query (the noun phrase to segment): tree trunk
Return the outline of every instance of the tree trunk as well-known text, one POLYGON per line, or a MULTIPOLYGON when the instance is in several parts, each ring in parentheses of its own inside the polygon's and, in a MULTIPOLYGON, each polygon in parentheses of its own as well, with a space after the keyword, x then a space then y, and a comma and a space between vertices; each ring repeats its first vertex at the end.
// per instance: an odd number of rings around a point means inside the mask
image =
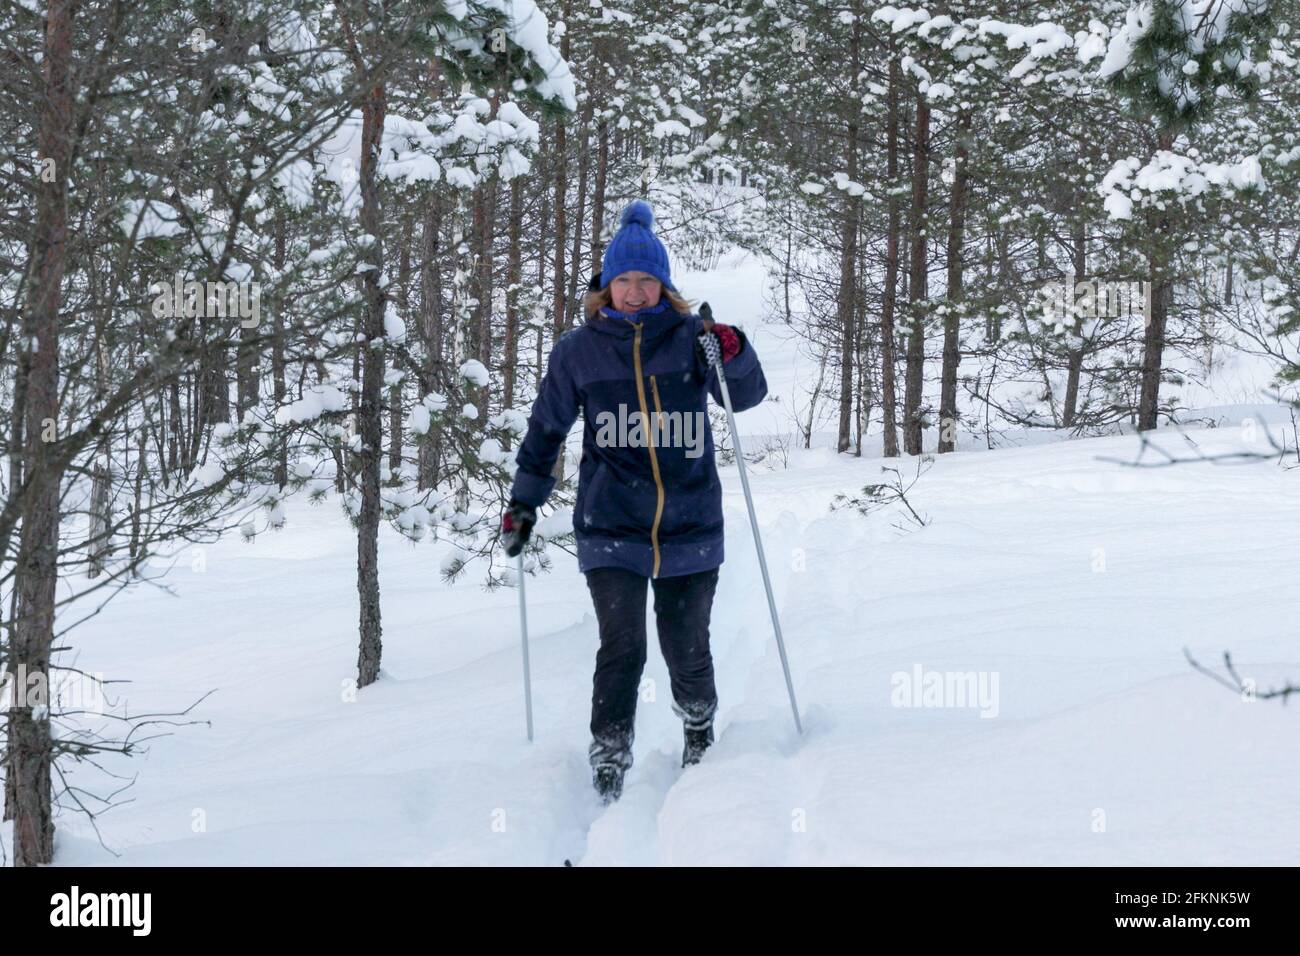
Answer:
POLYGON ((383 259, 377 179, 377 167, 386 109, 385 87, 381 84, 369 89, 362 106, 362 150, 359 179, 362 202, 360 217, 362 231, 376 238, 370 249, 374 267, 363 274, 365 305, 363 324, 365 343, 357 428, 361 440, 357 476, 361 499, 358 527, 358 585, 360 612, 358 687, 366 687, 377 679, 381 663, 382 637, 378 565, 378 535, 380 520, 380 467, 382 451, 382 392, 385 364, 385 350, 374 346, 384 335, 384 294, 379 285, 383 259))
MULTIPOLYGON (((1170 221, 1168 212, 1151 210, 1147 216, 1149 240, 1151 244, 1148 258, 1151 289, 1151 307, 1145 330, 1138 413, 1138 430, 1152 430, 1157 427, 1159 412, 1159 394, 1165 339, 1168 300, 1171 281, 1168 271, 1169 263, 1167 244, 1170 221)), ((1162 150, 1170 150, 1174 136, 1168 132, 1160 134, 1158 148, 1162 150)))
POLYGON ((137 442, 137 458, 133 489, 133 503, 131 515, 131 529, 128 550, 128 554, 132 569, 132 577, 136 577, 137 571, 136 565, 143 561, 142 544, 142 506, 144 478, 148 469, 147 444, 145 436, 142 431, 137 442))
MULTIPOLYGON (((420 262, 421 290, 420 334, 423 341, 425 358, 421 386, 423 392, 440 391, 444 388, 444 377, 442 365, 443 345, 442 300, 441 275, 437 266, 438 240, 441 224, 441 207, 437 198, 431 194, 425 201, 422 229, 420 262)), ((419 442, 419 488, 424 491, 436 485, 438 466, 437 441, 437 426, 432 426, 419 442)))
POLYGON ((194 461, 198 461, 198 452, 208 424, 227 423, 231 420, 227 368, 227 329, 217 324, 213 317, 203 316, 198 320, 203 331, 204 395, 200 424, 192 437, 194 451, 191 456, 194 461), (219 346, 212 341, 214 333, 219 346))
POLYGON ((968 174, 968 151, 966 138, 969 133, 971 120, 969 110, 959 110, 954 149, 955 168, 951 198, 947 256, 947 306, 944 316, 944 343, 941 376, 941 394, 939 414, 939 435, 937 449, 939 453, 954 451, 957 425, 957 374, 960 361, 959 334, 964 282, 964 264, 963 253, 968 174))
POLYGON ((894 193, 898 179, 898 143, 899 125, 898 92, 900 81, 900 68, 896 52, 896 43, 891 34, 890 45, 891 49, 887 101, 888 120, 887 139, 887 181, 889 193, 887 200, 888 215, 885 272, 880 329, 882 420, 882 452, 885 457, 897 457, 899 453, 897 423, 895 371, 896 366, 895 343, 895 314, 896 310, 901 222, 899 198, 894 193))
POLYGON ((567 230, 565 203, 566 199, 567 169, 565 153, 565 119, 558 119, 556 125, 554 152, 557 162, 555 181, 554 215, 555 231, 553 250, 552 322, 557 336, 563 331, 566 312, 565 292, 566 288, 565 262, 567 230))
POLYGON ((827 358, 824 352, 819 362, 818 379, 810 395, 806 424, 803 430, 804 434, 804 447, 807 449, 811 447, 811 435, 814 427, 815 411, 824 384, 827 362, 827 358))
POLYGON ((88 552, 87 578, 97 578, 105 569, 108 557, 111 551, 111 475, 109 464, 107 443, 103 443, 97 451, 92 472, 92 489, 89 507, 88 552))
MULTIPOLYGON (((865 310, 865 296, 859 295, 857 301, 859 315, 855 320, 855 363, 857 371, 854 423, 854 457, 861 457, 864 434, 868 427, 872 406, 872 399, 868 382, 868 347, 867 340, 869 335, 865 310)), ((859 263, 859 274, 865 273, 865 263, 859 263)))
POLYGON ((1145 330, 1137 426, 1139 430, 1153 430, 1158 426, 1159 404, 1159 392, 1167 315, 1169 280, 1158 258, 1154 256, 1150 263, 1151 307, 1145 330))
MULTIPOLYGON (((1081 373, 1084 351, 1081 343, 1079 348, 1067 348, 1067 381, 1062 412, 1062 426, 1068 428, 1072 427, 1076 416, 1081 373)), ((1073 271, 1076 284, 1084 280, 1086 272, 1086 223, 1081 215, 1073 222, 1073 271)))
MULTIPOLYGON (((477 359, 490 370, 492 353, 493 271, 494 262, 492 253, 495 236, 495 216, 499 183, 496 177, 492 175, 484 185, 481 207, 482 219, 476 225, 479 249, 477 260, 478 269, 477 288, 478 304, 475 342, 477 346, 477 359)), ((489 406, 489 386, 474 391, 475 402, 486 414, 489 406)))
POLYGON ((9 477, 11 490, 21 488, 24 478, 24 452, 25 448, 24 427, 26 412, 26 401, 27 363, 20 361, 15 364, 13 392, 14 401, 10 416, 10 432, 9 477))
POLYGON ((908 291, 911 326, 907 350, 904 419, 904 447, 907 454, 920 455, 923 448, 921 412, 923 389, 925 334, 925 310, 927 291, 927 252, 926 248, 930 109, 924 94, 918 93, 916 100, 916 128, 914 149, 912 201, 911 272, 908 291))
POLYGON ((168 437, 167 468, 170 473, 179 475, 184 466, 182 459, 183 451, 186 446, 182 432, 183 414, 180 390, 180 375, 176 374, 171 377, 168 388, 168 397, 169 405, 167 433, 168 437))
POLYGON ((249 325, 240 315, 239 327, 240 345, 237 362, 237 394, 238 416, 241 421, 245 412, 256 405, 260 397, 260 371, 261 346, 254 344, 254 339, 264 334, 262 329, 249 325))
POLYGON ((577 194, 577 206, 574 224, 566 300, 565 329, 572 328, 575 323, 578 309, 577 282, 581 259, 583 226, 585 218, 585 209, 588 174, 590 163, 590 127, 592 115, 590 99, 581 121, 581 138, 579 148, 579 168, 577 194))
POLYGON ((508 231, 506 310, 503 350, 503 407, 510 408, 514 406, 514 394, 518 362, 519 296, 522 277, 521 270, 522 178, 516 176, 511 180, 508 231))
MULTIPOLYGON (((546 255, 549 248, 547 228, 551 222, 550 191, 541 187, 541 208, 537 236, 537 274, 536 283, 539 295, 544 296, 546 273, 546 255)), ((539 322, 535 345, 534 382, 534 389, 539 391, 543 372, 543 358, 544 322, 539 322)), ((539 135, 539 150, 544 156, 546 148, 546 136, 544 127, 539 135)), ((541 180, 541 172, 539 171, 539 183, 541 180)))
MULTIPOLYGON (((566 287, 565 261, 567 232, 566 211, 566 197, 567 169, 565 151, 565 119, 557 119, 554 152, 557 164, 556 169, 554 211, 555 233, 554 240, 552 320, 554 331, 554 339, 558 339, 565 329, 566 307, 565 295, 566 287)), ((563 479, 565 464, 565 453, 562 445, 552 472, 558 481, 563 479)), ((568 33, 561 42, 566 50, 568 46, 568 33)), ((566 3, 566 12, 570 6, 566 3)))
POLYGON ((598 140, 597 159, 594 181, 591 244, 591 270, 593 275, 600 270, 603 257, 603 235, 608 161, 609 155, 609 139, 607 123, 602 120, 598 126, 597 136, 598 140))
MULTIPOLYGON (((856 338, 855 326, 857 285, 856 278, 858 221, 860 206, 859 199, 845 191, 841 240, 839 286, 837 300, 838 331, 840 336, 840 363, 839 416, 837 452, 846 452, 850 446, 853 415, 853 379, 856 338)), ((860 108, 857 79, 860 71, 860 18, 854 17, 849 62, 850 92, 850 116, 847 126, 847 177, 856 183, 858 162, 857 139, 858 135, 857 112, 860 108)))
POLYGON ((53 161, 54 175, 36 185, 36 218, 33 236, 28 309, 24 312, 24 345, 20 360, 26 363, 25 479, 30 489, 22 523, 15 573, 19 612, 7 662, 10 670, 45 682, 45 698, 13 700, 8 717, 8 774, 13 774, 13 841, 15 866, 33 866, 52 862, 54 835, 51 800, 53 755, 49 710, 50 664, 53 643, 59 536, 61 467, 50 439, 59 422, 59 319, 62 281, 67 263, 68 223, 67 199, 73 135, 75 93, 71 62, 77 0, 49 0, 47 15, 37 149, 39 157, 53 161))
MULTIPOLYGON (((409 292, 412 268, 411 253, 413 226, 413 216, 405 210, 402 215, 402 230, 398 258, 399 262, 396 295, 399 314, 404 323, 411 323, 410 296, 409 292)), ((402 464, 404 420, 404 387, 401 381, 391 386, 389 410, 389 444, 388 448, 390 477, 391 483, 397 483, 402 464)))
MULTIPOLYGON (((274 335, 272 347, 273 394, 276 408, 282 407, 287 395, 286 378, 286 364, 284 348, 285 321, 282 302, 278 301, 273 306, 274 335)), ((286 255, 286 224, 283 214, 277 216, 276 227, 274 261, 278 274, 282 274, 286 255)), ((283 489, 288 483, 288 456, 287 441, 280 439, 276 457, 275 480, 279 488, 283 489)))

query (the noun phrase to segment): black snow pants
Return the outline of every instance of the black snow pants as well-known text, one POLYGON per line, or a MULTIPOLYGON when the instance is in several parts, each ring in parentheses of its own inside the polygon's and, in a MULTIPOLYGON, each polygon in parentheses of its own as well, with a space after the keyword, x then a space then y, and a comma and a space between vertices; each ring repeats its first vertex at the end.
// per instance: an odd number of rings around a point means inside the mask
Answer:
POLYGON ((647 655, 646 612, 647 581, 653 585, 655 615, 661 650, 669 670, 674 711, 688 730, 710 727, 718 705, 709 642, 709 625, 712 603, 719 574, 719 568, 682 576, 652 579, 621 568, 597 568, 585 573, 599 624, 600 643, 594 673, 589 757, 592 768, 612 764, 626 770, 631 766, 635 711, 641 676, 647 655))

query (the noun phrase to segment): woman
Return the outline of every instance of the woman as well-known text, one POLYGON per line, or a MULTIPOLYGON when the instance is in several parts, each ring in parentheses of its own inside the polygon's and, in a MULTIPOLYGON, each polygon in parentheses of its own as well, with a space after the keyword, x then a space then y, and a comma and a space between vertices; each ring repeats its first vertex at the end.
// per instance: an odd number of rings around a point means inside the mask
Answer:
POLYGON ((653 216, 648 204, 636 200, 625 211, 585 301, 586 322, 557 339, 516 460, 518 467, 502 528, 510 556, 518 555, 555 483, 551 471, 580 409, 585 421, 574 522, 579 568, 585 575, 598 620, 600 640, 593 683, 590 758, 595 788, 607 804, 620 796, 625 772, 631 767, 636 697, 646 657, 645 609, 647 580, 652 584, 659 642, 670 673, 674 711, 684 722, 683 766, 698 762, 713 739, 713 720, 717 705, 708 626, 723 548, 721 490, 707 415, 707 394, 722 402, 716 371, 707 364, 699 336, 716 335, 734 411, 754 407, 768 390, 759 360, 739 329, 699 318, 672 283, 667 252, 652 230, 653 216))

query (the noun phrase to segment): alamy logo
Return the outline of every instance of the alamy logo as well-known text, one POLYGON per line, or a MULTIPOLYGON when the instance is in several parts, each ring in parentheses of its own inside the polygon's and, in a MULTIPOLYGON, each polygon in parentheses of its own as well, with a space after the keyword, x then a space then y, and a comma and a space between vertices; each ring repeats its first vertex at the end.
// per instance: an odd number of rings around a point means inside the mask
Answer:
POLYGON ((158 318, 239 318, 241 328, 255 328, 260 322, 260 283, 252 281, 184 281, 182 274, 177 272, 171 285, 161 282, 151 283, 151 290, 156 293, 151 308, 153 315, 158 318))
POLYGON ((51 898, 50 924, 55 927, 131 927, 135 936, 148 936, 151 930, 151 893, 81 893, 78 886, 72 885, 70 893, 56 893, 51 898))
POLYGON ((1145 325, 1151 321, 1152 286, 1149 281, 1117 281, 1084 279, 1073 284, 1062 282, 1047 283, 1040 291, 1043 320, 1061 324, 1073 317, 1088 319, 1142 315, 1145 325))
POLYGON ((44 716, 48 716, 52 704, 58 705, 60 711, 105 714, 105 700, 103 692, 103 672, 85 673, 78 671, 59 671, 51 678, 42 670, 28 671, 26 663, 20 663, 15 671, 9 671, 7 664, 0 664, 0 706, 16 708, 29 708, 44 716))
POLYGON ((644 418, 639 411, 629 411, 626 403, 619 403, 617 415, 608 409, 594 416, 597 429, 596 442, 599 447, 646 447, 652 437, 655 447, 685 447, 685 458, 699 458, 703 453, 706 430, 709 426, 704 412, 658 412, 650 417, 650 428, 646 430, 644 418))
POLYGON ((891 677, 891 704, 896 707, 917 708, 980 708, 980 718, 996 718, 999 712, 998 672, 970 671, 965 672, 926 670, 918 662, 910 672, 903 671, 895 672, 891 677))

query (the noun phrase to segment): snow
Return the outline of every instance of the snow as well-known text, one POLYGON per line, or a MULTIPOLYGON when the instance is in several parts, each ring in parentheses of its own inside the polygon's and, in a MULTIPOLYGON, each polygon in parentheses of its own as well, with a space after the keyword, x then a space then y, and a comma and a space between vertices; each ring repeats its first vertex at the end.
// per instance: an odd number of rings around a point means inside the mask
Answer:
POLYGON ((132 199, 125 202, 125 212, 119 221, 119 229, 129 237, 133 232, 138 240, 184 234, 189 231, 182 220, 181 212, 170 204, 158 199, 140 200, 132 199))
POLYGON ((478 451, 479 460, 485 464, 506 466, 513 471, 514 465, 514 454, 503 450, 497 439, 489 438, 482 442, 478 451))
POLYGON ((1158 150, 1142 167, 1134 157, 1126 157, 1117 161, 1103 179, 1097 190, 1104 198, 1104 206, 1112 219, 1130 219, 1134 201, 1146 194, 1154 197, 1161 193, 1181 201, 1196 198, 1214 186, 1235 190, 1254 189, 1265 190, 1267 186, 1258 157, 1248 156, 1231 164, 1204 161, 1195 156, 1178 154, 1167 150, 1158 150))
POLYGON ((1174 7, 1174 13, 1180 20, 1183 31, 1195 37, 1194 42, 1199 49, 1217 44, 1225 36, 1230 18, 1239 13, 1252 15, 1263 12, 1269 5, 1270 0, 1185 0, 1174 7))
POLYGON ((490 418, 489 422, 493 427, 509 429, 516 437, 521 437, 526 433, 528 416, 527 412, 516 409, 506 409, 490 418))
POLYGON ((704 117, 684 104, 678 104, 674 107, 680 115, 687 120, 691 127, 695 127, 705 125, 706 121, 704 117))
MULTIPOLYGON (((1208 664, 1227 647, 1261 687, 1290 677, 1289 594, 1275 583, 1300 573, 1292 538, 1300 507, 1295 480, 1270 465, 1135 470, 1100 458, 1132 458, 1137 443, 1127 436, 944 457, 919 487, 916 504, 934 520, 928 529, 901 537, 880 520, 828 515, 829 496, 876 477, 876 462, 839 460, 825 451, 800 452, 790 471, 755 473, 752 482, 807 732, 802 742, 794 734, 736 474, 724 469, 728 542, 712 627, 722 709, 717 743, 701 765, 679 776, 680 733, 657 648, 647 668, 655 700, 640 702, 636 757, 622 802, 603 814, 588 791, 585 743, 596 629, 582 579, 569 564, 528 584, 537 743, 524 741, 514 593, 432 583, 429 556, 385 533, 382 547, 385 665, 380 683, 343 700, 355 662, 354 539, 325 509, 291 508, 287 529, 248 546, 226 541, 209 548, 204 574, 176 573, 181 602, 147 588, 132 594, 87 626, 86 667, 133 681, 121 695, 137 710, 183 707, 214 687, 200 714, 211 727, 188 727, 151 744, 132 803, 99 820, 123 864, 559 864, 865 864, 1285 864, 1300 827, 1300 810, 1269 795, 1294 790, 1300 776, 1289 756, 1294 716, 1274 703, 1246 703, 1187 668, 1184 644, 1208 664), (999 713, 890 705, 897 674, 924 670, 998 674, 999 713), (207 833, 189 829, 194 807, 206 811, 207 833), (1094 810, 1105 811, 1106 833, 1090 831, 1094 810)), ((60 817, 59 863, 110 863, 84 824, 60 817)), ((1193 433, 1208 452, 1241 445, 1231 428, 1193 433)))
MULTIPOLYGON (((389 180, 413 183, 423 181, 436 182, 445 177, 453 186, 471 188, 480 178, 471 170, 460 166, 444 167, 438 160, 447 156, 500 150, 500 167, 505 180, 527 172, 531 162, 527 154, 538 142, 540 126, 510 100, 501 105, 493 119, 489 102, 481 97, 472 97, 459 104, 455 116, 439 115, 423 121, 406 117, 395 111, 386 113, 377 174, 389 180)), ((363 117, 359 110, 350 114, 325 140, 320 150, 321 176, 339 186, 346 214, 355 215, 360 203, 359 176, 363 117)), ((310 166, 292 165, 277 177, 302 202, 315 174, 310 166)))
POLYGON ((846 173, 842 172, 836 172, 833 177, 837 188, 846 192, 851 196, 856 197, 862 196, 866 188, 861 184, 849 179, 846 173))
POLYGON ((408 419, 408 428, 414 435, 421 436, 427 434, 431 423, 430 410, 423 405, 415 405, 411 410, 408 419))
POLYGON ((668 120, 666 121, 656 122, 652 130, 652 134, 655 138, 660 139, 670 136, 684 136, 689 134, 689 128, 683 123, 677 120, 668 120))
POLYGON ((955 24, 951 17, 945 15, 941 15, 932 18, 921 24, 917 30, 917 34, 923 38, 928 38, 930 33, 937 30, 952 28, 955 24))
MULTIPOLYGON (((1140 444, 1132 435, 1066 441, 1043 432, 1003 436, 1022 445, 986 452, 972 435, 935 461, 910 494, 927 527, 900 532, 901 512, 830 511, 832 499, 882 478, 876 445, 862 459, 794 447, 787 468, 752 467, 749 476, 806 732, 795 736, 737 469, 721 468, 727 542, 711 627, 720 702, 716 743, 699 766, 680 771, 681 729, 652 627, 631 772, 621 801, 604 810, 591 790, 586 759, 592 666, 599 638, 588 594, 572 558, 556 550, 554 571, 527 581, 536 742, 525 741, 516 590, 481 591, 472 569, 454 586, 437 579, 467 553, 445 540, 413 544, 387 525, 381 532, 384 668, 376 685, 356 691, 356 537, 336 509, 289 501, 283 530, 183 549, 163 589, 134 588, 76 630, 79 668, 120 681, 108 697, 138 713, 182 710, 214 690, 188 717, 134 761, 104 754, 105 767, 137 780, 127 802, 96 820, 113 857, 80 816, 58 812, 57 865, 394 865, 799 864, 1290 865, 1300 830, 1300 808, 1282 796, 1300 787, 1293 713, 1275 703, 1246 701, 1188 668, 1184 647, 1209 666, 1226 650, 1261 690, 1300 678, 1292 635, 1300 472, 1269 463, 1133 468, 1140 444), (969 677, 992 696, 968 706, 925 707, 932 674, 949 684, 969 677)), ((749 447, 781 431, 805 365, 797 335, 757 320, 761 280, 750 263, 730 257, 708 273, 681 272, 678 286, 748 332, 776 399, 737 416, 749 447)), ((1249 403, 1197 409, 1221 426, 1186 431, 1203 453, 1267 449, 1264 430, 1287 422, 1279 407, 1249 403)), ((294 416, 343 405, 339 391, 310 392, 294 416)), ((70 768, 73 783, 105 792, 109 782, 85 764, 70 768)), ((1194 449, 1175 429, 1161 429, 1154 442, 1184 456, 1194 449)), ((537 534, 562 533, 572 514, 545 514, 537 534)), ((447 405, 432 394, 418 408, 447 405)))
POLYGON ((275 417, 277 423, 283 424, 310 421, 327 412, 339 412, 345 407, 346 399, 340 390, 330 385, 308 386, 304 393, 303 397, 278 410, 275 417))
POLYGON ((207 488, 221 481, 225 477, 225 472, 219 462, 211 459, 193 469, 189 477, 190 484, 197 488, 207 488))
POLYGON ((1148 31, 1154 19, 1151 2, 1142 2, 1132 6, 1126 11, 1124 24, 1111 36, 1104 58, 1098 68, 1098 75, 1103 79, 1108 78, 1126 69, 1130 64, 1137 41, 1148 31))
MULTIPOLYGON (((1169 6, 1175 19, 1182 46, 1173 65, 1186 76, 1194 75, 1197 67, 1184 58, 1198 56, 1219 46, 1225 39, 1230 19, 1236 15, 1252 16, 1262 13, 1269 5, 1269 0, 1181 0, 1169 6)), ((1130 68, 1138 42, 1148 33, 1155 21, 1154 8, 1150 0, 1144 0, 1127 8, 1124 22, 1111 37, 1097 74, 1104 80, 1130 68)), ((1172 72, 1162 69, 1157 78, 1162 95, 1171 97, 1181 106, 1196 99, 1196 91, 1178 80, 1172 72)), ((1239 75, 1247 76, 1253 65, 1243 61, 1245 72, 1240 71, 1236 50, 1227 49, 1223 58, 1226 66, 1238 66, 1239 75)))
POLYGON ((527 173, 531 167, 531 161, 513 146, 506 146, 502 153, 501 162, 501 175, 504 180, 508 181, 516 177, 527 173))
POLYGON ((510 39, 527 52, 542 69, 545 78, 535 86, 542 96, 559 100, 568 110, 576 109, 575 82, 567 64, 557 49, 550 44, 547 35, 547 19, 532 0, 482 0, 484 7, 499 9, 508 15, 510 39))
POLYGON ((406 326, 398 313, 394 304, 390 301, 385 309, 384 320, 385 335, 397 343, 403 342, 406 334, 406 326))
POLYGON ((1076 34, 1075 41, 1077 57, 1080 63, 1086 64, 1106 53, 1107 43, 1104 26, 1097 21, 1092 21, 1089 32, 1076 34))
POLYGON ((482 362, 476 359, 471 359, 464 362, 459 368, 459 375, 478 387, 486 387, 490 379, 489 372, 482 362))
POLYGON ((1008 50, 1028 48, 1027 53, 1007 74, 1015 80, 1024 77, 1042 60, 1049 59, 1061 51, 1074 46, 1074 39, 1056 23, 1046 22, 1024 26, 983 19, 978 27, 980 36, 1001 35, 1008 50))
POLYGON ((888 5, 879 8, 873 12, 871 20, 889 24, 892 33, 900 33, 918 24, 924 24, 931 20, 930 14, 923 8, 913 9, 904 7, 900 9, 888 5))

